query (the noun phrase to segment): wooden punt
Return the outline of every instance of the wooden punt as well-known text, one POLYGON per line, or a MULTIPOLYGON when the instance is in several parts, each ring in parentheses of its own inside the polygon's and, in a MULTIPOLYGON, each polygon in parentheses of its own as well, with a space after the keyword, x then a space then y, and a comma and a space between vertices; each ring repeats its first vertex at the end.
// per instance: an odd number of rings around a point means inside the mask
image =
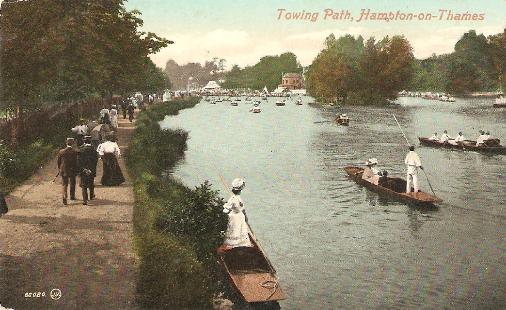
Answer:
POLYGON ((406 203, 421 205, 432 206, 443 201, 440 198, 421 191, 417 192, 406 193, 406 183, 405 179, 388 177, 386 181, 380 183, 380 185, 376 185, 372 183, 362 179, 363 168, 353 166, 349 166, 344 168, 348 175, 357 183, 366 187, 370 190, 382 195, 388 196, 406 203))
POLYGON ((434 141, 424 137, 419 137, 420 144, 426 146, 451 149, 457 150, 468 151, 473 151, 486 153, 499 154, 506 154, 506 147, 500 145, 492 146, 476 146, 476 141, 469 140, 465 140, 463 143, 455 145, 450 143, 442 143, 438 141, 434 141))
POLYGON ((232 285, 246 302, 251 303, 268 302, 286 299, 286 296, 280 286, 276 275, 276 271, 258 242, 254 234, 250 232, 250 238, 254 247, 237 247, 219 254, 219 260, 223 267, 232 285))

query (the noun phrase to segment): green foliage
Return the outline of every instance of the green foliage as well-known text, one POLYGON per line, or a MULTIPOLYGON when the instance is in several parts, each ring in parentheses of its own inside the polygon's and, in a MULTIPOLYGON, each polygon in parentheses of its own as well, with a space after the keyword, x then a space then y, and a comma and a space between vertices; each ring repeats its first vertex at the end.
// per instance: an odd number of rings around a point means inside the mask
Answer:
POLYGON ((426 59, 416 61, 414 68, 415 73, 407 88, 408 90, 431 91, 444 91, 460 95, 465 95, 471 92, 478 91, 494 91, 498 89, 501 84, 503 89, 506 87, 506 32, 491 36, 487 39, 483 34, 478 35, 474 30, 470 30, 461 37, 455 45, 454 53, 438 56, 434 55, 426 59))
POLYGON ((221 288, 221 279, 216 262, 215 251, 222 241, 222 231, 226 228, 227 218, 222 212, 223 201, 207 182, 194 189, 190 189, 165 174, 183 157, 186 146, 187 133, 180 130, 162 130, 158 123, 167 115, 176 115, 180 109, 192 107, 198 102, 198 98, 180 100, 156 106, 142 113, 136 123, 136 127, 132 142, 126 155, 128 167, 135 179, 134 189, 136 200, 134 211, 134 232, 136 249, 141 261, 140 276, 137 290, 140 303, 148 308, 193 309, 210 309, 211 300, 221 288))
POLYGON ((222 86, 229 89, 240 88, 247 88, 259 90, 266 86, 271 91, 277 87, 281 82, 281 77, 283 73, 301 73, 302 69, 295 54, 289 52, 276 56, 268 56, 262 57, 258 63, 252 66, 241 69, 236 65, 225 75, 225 82, 222 86))
POLYGON ((340 100, 344 103, 355 104, 384 104, 389 99, 395 99, 398 91, 402 90, 413 73, 413 59, 412 48, 407 40, 403 36, 386 37, 380 41, 371 38, 364 43, 362 37, 355 38, 349 35, 344 36, 337 39, 332 34, 325 39, 324 48, 315 59, 307 71, 307 86, 308 92, 319 100, 335 102, 340 100))
POLYGON ((1 48, 2 84, 2 102, 12 109, 17 106, 26 111, 44 102, 76 100, 94 95, 107 96, 139 90, 151 90, 159 87, 165 82, 148 57, 150 53, 155 53, 168 44, 167 40, 159 37, 152 33, 144 33, 139 30, 143 23, 137 11, 126 11, 123 5, 124 0, 92 0, 70 1, 48 0, 33 0, 29 1, 4 1, 2 5, 0 27, 3 40, 1 48))

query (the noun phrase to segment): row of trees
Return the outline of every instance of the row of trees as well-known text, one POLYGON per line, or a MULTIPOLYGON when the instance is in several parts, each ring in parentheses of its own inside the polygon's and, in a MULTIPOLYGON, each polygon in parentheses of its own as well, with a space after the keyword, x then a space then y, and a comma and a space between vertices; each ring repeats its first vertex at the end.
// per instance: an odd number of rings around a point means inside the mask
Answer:
POLYGON ((399 91, 405 88, 413 73, 413 65, 414 57, 412 53, 412 48, 408 41, 402 36, 386 37, 378 41, 372 38, 365 41, 360 35, 356 38, 350 35, 346 35, 337 39, 332 34, 326 38, 323 49, 317 56, 309 67, 306 76, 307 89, 309 93, 320 101, 331 102, 340 101, 353 104, 383 104, 389 99, 395 99, 399 91))
POLYGON ((456 94, 463 95, 475 91, 495 91, 500 88, 506 89, 506 30, 502 33, 487 37, 472 30, 464 34, 455 45, 453 53, 438 56, 434 55, 426 59, 416 61, 414 65, 415 69, 415 74, 408 88, 411 90, 432 91, 444 91, 456 94))
POLYGON ((7 110, 18 114, 39 107, 46 102, 79 100, 91 96, 100 96, 105 97, 135 91, 153 91, 167 86, 167 77, 153 63, 147 56, 158 51, 171 42, 152 33, 146 33, 138 30, 143 24, 138 11, 126 11, 123 0, 82 0, 78 1, 58 0, 30 0, 26 1, 6 0, 2 3, 0 15, 1 63, 1 84, 0 99, 3 111, 7 110))
POLYGON ((271 91, 277 87, 281 82, 281 77, 283 73, 302 73, 302 68, 295 54, 288 52, 277 56, 268 56, 262 57, 258 63, 252 66, 248 66, 243 69, 236 65, 225 75, 225 82, 222 86, 226 88, 247 88, 259 90, 266 86, 271 91))

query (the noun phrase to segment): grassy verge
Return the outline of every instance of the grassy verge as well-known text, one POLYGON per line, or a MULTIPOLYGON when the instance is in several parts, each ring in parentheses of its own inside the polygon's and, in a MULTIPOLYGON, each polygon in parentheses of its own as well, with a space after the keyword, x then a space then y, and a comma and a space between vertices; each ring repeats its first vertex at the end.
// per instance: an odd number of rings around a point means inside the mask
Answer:
POLYGON ((181 309, 209 309, 216 293, 222 290, 221 278, 216 261, 215 250, 222 242, 222 231, 226 229, 227 219, 222 212, 223 201, 207 182, 194 189, 189 189, 166 174, 184 155, 188 134, 181 130, 162 130, 158 123, 167 115, 176 115, 180 109, 193 107, 197 102, 197 97, 155 106, 139 115, 132 141, 126 156, 127 165, 134 179, 135 206, 134 211, 134 231, 136 251, 140 259, 140 273, 137 288, 138 299, 143 307, 152 308, 181 309))

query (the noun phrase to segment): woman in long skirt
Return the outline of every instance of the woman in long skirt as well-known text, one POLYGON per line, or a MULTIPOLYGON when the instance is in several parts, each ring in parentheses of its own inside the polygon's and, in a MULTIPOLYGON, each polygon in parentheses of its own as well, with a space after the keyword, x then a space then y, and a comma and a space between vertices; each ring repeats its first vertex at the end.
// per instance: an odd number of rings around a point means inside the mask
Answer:
POLYGON ((109 113, 111 123, 111 127, 112 125, 114 131, 116 131, 118 127, 118 112, 116 106, 117 105, 113 105, 109 113))
POLYGON ((245 181, 239 178, 232 181, 232 190, 233 194, 224 206, 224 212, 228 214, 229 217, 227 229, 225 233, 225 238, 223 246, 220 248, 222 252, 237 247, 251 247, 252 245, 249 235, 249 227, 247 223, 247 219, 243 202, 240 196, 241 191, 245 185, 245 181))
POLYGON ((103 143, 98 146, 97 151, 103 162, 103 174, 101 180, 101 184, 105 186, 116 186, 122 184, 125 180, 118 162, 117 158, 121 155, 119 147, 116 142, 110 141, 112 140, 109 135, 106 139, 107 141, 103 143))

